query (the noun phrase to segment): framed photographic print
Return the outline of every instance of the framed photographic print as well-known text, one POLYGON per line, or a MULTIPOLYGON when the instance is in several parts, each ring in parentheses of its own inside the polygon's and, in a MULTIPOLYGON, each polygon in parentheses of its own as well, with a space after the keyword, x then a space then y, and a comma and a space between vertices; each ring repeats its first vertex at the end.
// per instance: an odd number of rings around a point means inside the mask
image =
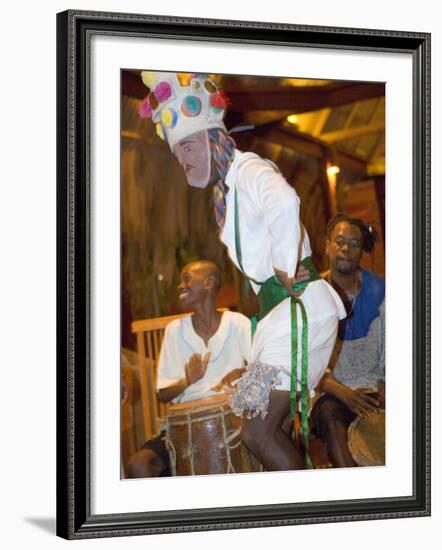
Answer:
POLYGON ((68 539, 421 516, 430 514, 430 221, 430 38, 429 34, 75 11, 57 14, 58 333, 57 400, 57 534, 68 539))

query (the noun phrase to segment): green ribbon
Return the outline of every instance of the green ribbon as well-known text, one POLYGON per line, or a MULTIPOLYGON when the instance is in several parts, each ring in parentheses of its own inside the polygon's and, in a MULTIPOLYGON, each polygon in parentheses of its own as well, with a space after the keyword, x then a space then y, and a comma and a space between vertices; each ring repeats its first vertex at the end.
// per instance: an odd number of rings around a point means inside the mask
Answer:
MULTIPOLYGON (((291 321, 292 343, 291 372, 290 405, 290 414, 293 419, 295 415, 297 406, 297 372, 298 338, 297 305, 300 307, 302 321, 301 344, 301 430, 306 453, 305 457, 307 466, 311 470, 313 467, 308 449, 309 445, 308 395, 309 393, 308 384, 308 324, 306 311, 302 300, 292 296, 291 301, 291 321)), ((296 434, 293 430, 293 437, 296 438, 296 434)))
MULTIPOLYGON (((301 299, 294 296, 284 287, 275 275, 263 282, 258 282, 247 275, 242 264, 242 253, 240 237, 237 192, 235 187, 234 201, 235 205, 234 217, 235 221, 235 243, 237 260, 241 270, 248 279, 261 287, 257 296, 260 307, 259 313, 251 318, 252 338, 256 331, 257 325, 273 308, 287 298, 291 297, 291 376, 290 399, 290 414, 293 419, 297 409, 297 383, 298 361, 298 335, 297 306, 299 305, 302 320, 301 341, 301 430, 306 452, 306 464, 310 470, 313 466, 308 451, 309 433, 308 406, 308 322, 305 307, 301 299)), ((309 279, 295 284, 292 289, 297 292, 305 289, 310 282, 321 279, 310 257, 302 259, 301 263, 309 272, 309 279)), ((297 435, 293 430, 294 439, 297 435)))

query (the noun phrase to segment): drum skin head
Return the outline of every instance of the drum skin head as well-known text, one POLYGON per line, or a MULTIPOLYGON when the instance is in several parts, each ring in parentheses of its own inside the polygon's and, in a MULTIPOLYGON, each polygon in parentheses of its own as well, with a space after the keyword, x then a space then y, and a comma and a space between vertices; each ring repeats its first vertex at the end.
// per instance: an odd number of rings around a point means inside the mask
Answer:
POLYGON ((350 425, 348 429, 348 446, 354 460, 358 466, 378 466, 385 465, 385 411, 381 410, 378 413, 368 417, 357 417, 350 425))

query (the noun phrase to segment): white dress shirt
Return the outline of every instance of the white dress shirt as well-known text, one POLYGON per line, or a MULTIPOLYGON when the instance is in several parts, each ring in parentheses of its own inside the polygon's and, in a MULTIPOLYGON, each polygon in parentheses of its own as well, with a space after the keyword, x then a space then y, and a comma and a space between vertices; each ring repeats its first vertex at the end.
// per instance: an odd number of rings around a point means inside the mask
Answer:
MULTIPOLYGON (((309 238, 300 221, 300 198, 273 164, 252 153, 245 153, 235 150, 234 158, 226 177, 226 183, 229 188, 226 198, 226 219, 220 238, 227 248, 231 260, 240 268, 236 253, 235 236, 235 189, 237 194, 242 260, 242 264, 246 275, 259 282, 263 282, 274 275, 274 267, 294 277, 299 261, 311 255, 309 238)), ((309 385, 312 392, 328 364, 336 336, 338 320, 347 316, 340 297, 324 279, 309 283, 301 298, 308 316, 309 376, 309 385)), ((290 297, 280 303, 259 322, 253 341, 253 359, 259 357, 262 362, 282 367, 283 381, 279 389, 290 389, 291 351, 290 297)), ((261 287, 252 282, 252 287, 257 295, 261 287)), ((300 332, 302 324, 298 307, 298 326, 300 332)), ((299 349, 301 340, 299 335, 299 349)))
POLYGON ((212 390, 229 372, 244 367, 246 362, 251 362, 251 327, 249 319, 240 313, 225 311, 222 315, 220 326, 216 332, 209 340, 207 346, 204 341, 194 330, 191 315, 172 321, 166 328, 159 359, 157 385, 158 390, 174 385, 185 376, 185 365, 193 354, 198 353, 203 357, 208 351, 211 355, 206 373, 201 379, 187 387, 183 393, 176 397, 173 401, 175 403, 201 399, 218 393, 212 390))

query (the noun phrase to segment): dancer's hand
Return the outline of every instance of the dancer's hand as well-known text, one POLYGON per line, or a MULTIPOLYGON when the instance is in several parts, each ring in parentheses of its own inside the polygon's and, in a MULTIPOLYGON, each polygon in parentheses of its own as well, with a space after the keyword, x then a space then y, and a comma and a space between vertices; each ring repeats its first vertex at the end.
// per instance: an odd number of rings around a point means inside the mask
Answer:
POLYGON ((309 279, 310 275, 309 271, 303 266, 300 263, 296 272, 295 277, 288 277, 287 272, 282 271, 274 267, 273 268, 275 273, 277 277, 280 282, 292 296, 298 297, 302 295, 305 289, 298 291, 294 291, 293 288, 294 284, 297 283, 302 282, 309 279))
MULTIPOLYGON (((294 284, 306 281, 310 278, 310 274, 309 270, 300 263, 297 270, 295 274, 294 284)), ((298 297, 302 295, 305 289, 301 289, 300 291, 294 291, 294 294, 298 297)))

